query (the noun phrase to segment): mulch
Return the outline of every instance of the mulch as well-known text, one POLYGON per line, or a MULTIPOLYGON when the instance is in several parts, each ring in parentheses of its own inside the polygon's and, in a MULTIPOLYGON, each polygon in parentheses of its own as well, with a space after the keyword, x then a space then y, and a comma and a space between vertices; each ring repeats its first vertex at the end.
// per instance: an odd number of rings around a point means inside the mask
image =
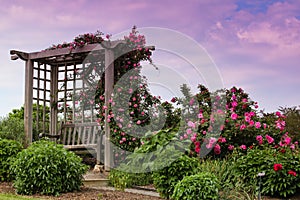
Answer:
MULTIPOLYGON (((115 191, 100 189, 96 189, 84 187, 82 187, 80 191, 72 192, 73 193, 68 193, 60 194, 62 195, 56 197, 54 196, 37 195, 27 196, 30 197, 34 197, 43 199, 54 200, 162 200, 162 198, 144 195, 126 192, 120 191, 115 191)), ((6 193, 15 194, 15 190, 12 185, 12 183, 11 183, 4 182, 0 183, 0 193, 6 193)))

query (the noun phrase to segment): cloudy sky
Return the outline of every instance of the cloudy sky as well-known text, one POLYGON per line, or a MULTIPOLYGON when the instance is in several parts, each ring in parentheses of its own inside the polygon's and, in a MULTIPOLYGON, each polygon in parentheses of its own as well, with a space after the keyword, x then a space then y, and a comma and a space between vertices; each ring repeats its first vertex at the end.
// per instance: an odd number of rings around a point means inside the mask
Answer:
MULTIPOLYGON (((281 106, 293 106, 300 105, 300 8, 300 0, 188 0, 184 1, 178 0, 154 0, 150 1, 144 0, 123 0, 119 1, 113 0, 67 0, 63 1, 57 0, 42 1, 36 0, 0 0, 0 65, 1 69, 0 76, 0 93, 1 97, 0 116, 4 116, 14 108, 18 108, 23 104, 24 96, 24 61, 10 61, 9 50, 14 49, 29 52, 42 50, 52 45, 72 40, 77 35, 98 30, 115 35, 129 29, 134 25, 138 27, 158 27, 176 31, 201 45, 211 57, 219 72, 225 87, 237 86, 243 88, 250 96, 254 100, 258 102, 261 108, 269 112, 277 110, 281 106)), ((170 62, 168 66, 176 65, 181 62, 174 63, 170 62)))

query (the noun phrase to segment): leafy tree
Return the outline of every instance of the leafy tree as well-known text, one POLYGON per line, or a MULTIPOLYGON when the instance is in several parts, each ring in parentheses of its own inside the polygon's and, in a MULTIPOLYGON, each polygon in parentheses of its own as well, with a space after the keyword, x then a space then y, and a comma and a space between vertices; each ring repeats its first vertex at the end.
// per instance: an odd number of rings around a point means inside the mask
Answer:
POLYGON ((285 120, 286 124, 286 130, 295 140, 299 141, 300 139, 300 109, 295 106, 293 107, 280 107, 279 110, 280 111, 286 116, 285 120))
MULTIPOLYGON (((13 109, 7 116, 0 119, 0 138, 5 139, 9 139, 18 141, 24 145, 25 145, 25 141, 24 120, 24 106, 20 107, 22 108, 17 109, 13 109)), ((39 130, 37 130, 37 124, 36 119, 38 114, 41 120, 43 117, 43 113, 44 107, 41 105, 39 105, 39 112, 37 112, 37 104, 33 104, 33 140, 37 140, 38 138, 39 130)), ((46 121, 49 121, 49 112, 50 108, 48 106, 44 109, 46 109, 46 113, 45 117, 46 121)), ((47 122, 46 127, 50 126, 47 122)))

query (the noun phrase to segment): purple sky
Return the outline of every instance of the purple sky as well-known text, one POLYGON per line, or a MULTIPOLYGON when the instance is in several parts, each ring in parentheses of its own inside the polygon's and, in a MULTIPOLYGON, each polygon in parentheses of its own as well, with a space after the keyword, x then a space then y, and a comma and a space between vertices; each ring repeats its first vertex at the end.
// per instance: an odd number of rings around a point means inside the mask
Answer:
POLYGON ((131 0, 116 1, 78 0, 61 1, 57 0, 42 1, 36 0, 0 0, 0 51, 1 59, 0 88, 1 94, 0 116, 4 116, 14 108, 18 108, 23 104, 24 94, 24 61, 10 61, 9 49, 15 49, 29 52, 42 50, 54 44, 70 41, 77 35, 98 30, 115 35, 134 26, 143 27, 161 27, 175 30, 192 38, 204 47, 214 61, 223 79, 224 87, 234 86, 241 87, 248 93, 253 100, 258 101, 260 108, 269 112, 277 110, 281 106, 293 106, 300 105, 300 95, 299 91, 300 83, 300 31, 300 1, 296 0, 247 0, 189 0, 185 1, 179 0, 150 1, 144 0, 135 1, 131 0))

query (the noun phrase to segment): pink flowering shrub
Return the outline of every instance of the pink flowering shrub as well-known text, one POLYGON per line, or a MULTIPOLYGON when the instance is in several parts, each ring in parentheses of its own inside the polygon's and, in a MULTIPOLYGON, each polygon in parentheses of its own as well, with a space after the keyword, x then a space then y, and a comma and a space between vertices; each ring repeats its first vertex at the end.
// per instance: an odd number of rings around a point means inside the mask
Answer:
MULTIPOLYGON (((190 139, 192 143, 191 154, 202 156, 201 151, 206 152, 210 152, 209 155, 216 156, 223 156, 231 152, 236 148, 244 151, 245 152, 255 144, 259 143, 261 145, 266 143, 271 145, 275 145, 275 140, 279 141, 284 134, 286 138, 289 138, 288 134, 284 131, 285 125, 285 116, 278 112, 275 114, 264 114, 258 111, 258 103, 250 100, 249 95, 240 88, 233 87, 230 89, 225 89, 211 94, 206 87, 202 85, 199 85, 199 93, 192 97, 188 92, 188 88, 184 89, 185 99, 179 102, 183 108, 183 113, 193 113, 194 117, 184 115, 187 125, 186 133, 182 133, 181 139, 190 139), (191 105, 191 99, 195 99, 191 105), (189 125, 193 123, 193 127, 189 125)), ((284 140, 279 144, 283 144, 284 140)))

